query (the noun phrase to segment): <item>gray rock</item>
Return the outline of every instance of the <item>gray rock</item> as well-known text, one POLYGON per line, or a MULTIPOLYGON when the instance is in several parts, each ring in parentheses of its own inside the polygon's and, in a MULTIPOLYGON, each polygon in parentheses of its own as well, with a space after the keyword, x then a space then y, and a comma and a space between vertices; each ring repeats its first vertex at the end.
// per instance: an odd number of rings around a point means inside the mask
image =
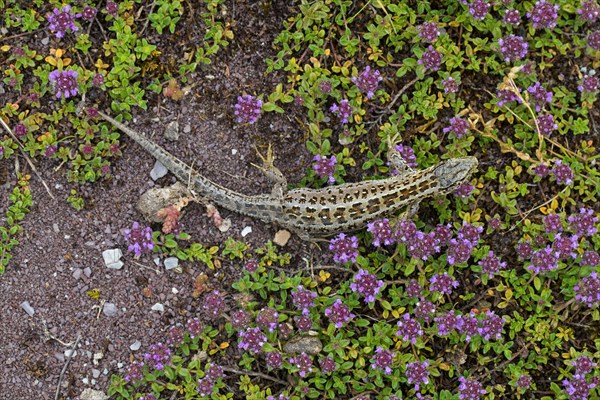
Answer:
POLYGON ((113 249, 109 249, 102 252, 102 254, 106 267, 110 269, 114 269, 118 270, 122 268, 124 264, 120 259, 122 257, 122 253, 120 249, 117 248, 113 249))
POLYGON ((139 350, 141 346, 141 342, 138 340, 137 340, 129 346, 132 351, 136 351, 139 350))
POLYGON ((25 301, 20 304, 20 305, 29 316, 33 316, 35 312, 35 310, 31 306, 28 301, 25 301))
POLYGON ((283 347, 284 352, 289 353, 297 354, 301 353, 312 354, 318 354, 322 349, 323 345, 319 338, 315 336, 296 336, 289 340, 283 347))
POLYGON ((115 304, 114 303, 106 302, 103 307, 103 312, 106 316, 111 317, 116 316, 117 314, 117 308, 115 304))
POLYGON ((170 140, 175 141, 179 140, 179 127, 178 122, 179 121, 175 120, 168 123, 165 130, 165 137, 170 140))
POLYGON ((177 267, 178 265, 178 258, 174 257, 169 257, 164 260, 164 265, 166 270, 171 270, 177 267))
POLYGON ((153 168, 150 173, 150 177, 151 177, 153 181, 155 181, 165 176, 168 172, 167 168, 161 163, 158 161, 156 161, 153 168))
POLYGON ((108 400, 109 396, 104 393, 104 392, 97 390, 89 388, 86 388, 79 396, 80 400, 108 400))

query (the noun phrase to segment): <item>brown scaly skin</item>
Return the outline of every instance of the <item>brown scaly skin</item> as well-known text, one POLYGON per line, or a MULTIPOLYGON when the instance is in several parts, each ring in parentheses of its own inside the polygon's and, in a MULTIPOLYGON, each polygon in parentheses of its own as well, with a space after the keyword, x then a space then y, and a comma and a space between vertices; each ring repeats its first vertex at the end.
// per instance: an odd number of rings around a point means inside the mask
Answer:
POLYGON ((302 188, 286 191, 287 184, 281 172, 273 166, 273 156, 269 153, 262 168, 268 177, 276 183, 271 194, 247 196, 226 188, 194 172, 192 168, 143 135, 136 132, 102 112, 98 111, 101 117, 128 135, 159 161, 183 183, 191 183, 194 191, 199 195, 205 197, 230 210, 269 222, 273 222, 296 233, 304 240, 362 229, 371 221, 393 214, 403 208, 414 209, 422 199, 451 192, 459 185, 467 181, 478 165, 477 159, 473 157, 465 157, 449 159, 424 170, 414 171, 407 167, 390 142, 388 157, 391 163, 402 172, 386 179, 349 183, 317 189, 302 188))

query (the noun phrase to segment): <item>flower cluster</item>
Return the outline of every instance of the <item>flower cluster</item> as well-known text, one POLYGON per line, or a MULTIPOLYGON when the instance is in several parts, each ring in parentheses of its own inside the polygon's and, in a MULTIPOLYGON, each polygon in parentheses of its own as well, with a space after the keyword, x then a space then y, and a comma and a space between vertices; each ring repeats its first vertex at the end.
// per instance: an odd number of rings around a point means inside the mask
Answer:
POLYGON ((133 224, 131 229, 125 229, 123 232, 124 239, 128 242, 128 251, 133 252, 138 259, 144 251, 151 252, 154 248, 154 244, 152 236, 152 231, 150 227, 142 228, 136 220, 133 224))
POLYGON ((550 91, 546 91, 543 87, 540 82, 536 82, 527 88, 529 94, 531 99, 535 105, 536 112, 539 112, 547 103, 551 103, 553 98, 553 93, 550 91))
POLYGON ((225 310, 226 306, 222 296, 218 290, 214 290, 214 291, 210 293, 205 296, 204 301, 202 308, 210 317, 217 318, 221 316, 225 310))
POLYGON ((573 182, 573 172, 570 166, 563 164, 561 160, 556 160, 552 171, 557 183, 560 184, 571 185, 573 182))
POLYGON ((156 370, 163 370, 166 365, 170 365, 171 351, 166 344, 160 343, 156 343, 158 344, 151 345, 148 352, 143 357, 146 365, 156 370))
POLYGON ((414 388, 418 393, 421 384, 425 384, 425 385, 429 383, 429 372, 427 368, 429 366, 429 362, 426 360, 422 362, 412 362, 408 363, 406 367, 406 371, 407 383, 411 384, 413 383, 415 384, 414 388))
POLYGON ((237 98, 237 102, 234 107, 235 109, 234 113, 237 117, 237 123, 247 123, 251 124, 255 123, 260 115, 263 104, 261 100, 251 95, 244 95, 237 98))
POLYGON ((558 16, 559 4, 552 4, 545 0, 538 0, 535 4, 533 9, 527 13, 527 17, 529 18, 532 23, 534 28, 539 29, 547 28, 550 29, 555 27, 558 16))
POLYGON ((437 39, 440 34, 440 31, 435 22, 429 21, 431 22, 425 22, 419 26, 418 31, 418 36, 425 42, 429 43, 433 43, 437 39))
POLYGON ((584 75, 581 82, 578 86, 578 90, 581 92, 588 93, 592 93, 598 91, 600 88, 600 80, 597 76, 589 75, 584 75))
POLYGON ((78 93, 78 85, 77 81, 78 75, 77 71, 71 70, 62 71, 57 69, 51 72, 48 76, 49 80, 53 85, 56 91, 56 97, 59 98, 63 97, 68 98, 74 96, 78 93))
POLYGON ((325 314, 334 324, 336 328, 341 328, 349 321, 355 317, 355 315, 351 313, 349 307, 345 304, 339 299, 336 300, 331 307, 325 309, 325 314))
POLYGON ((458 389, 459 391, 459 399, 464 400, 479 400, 486 392, 481 383, 474 379, 468 379, 464 377, 459 377, 460 384, 458 389))
POLYGON ((491 5, 484 0, 473 0, 469 7, 469 11, 473 17, 477 20, 483 20, 489 12, 491 5))
POLYGON ((67 30, 74 32, 78 31, 79 27, 75 23, 76 18, 79 18, 83 15, 79 13, 72 13, 70 5, 64 5, 61 10, 54 8, 53 13, 48 15, 47 19, 49 23, 49 29, 54 32, 57 38, 63 38, 67 30))
POLYGON ((575 295, 575 299, 580 302, 585 304, 590 308, 600 304, 600 277, 596 271, 592 271, 589 276, 580 279, 580 280, 574 287, 575 295))
POLYGON ((354 276, 354 282, 350 286, 352 291, 361 295, 365 297, 365 303, 375 302, 375 297, 379 292, 384 285, 384 281, 378 280, 376 276, 361 268, 354 276))
POLYGON ((531 264, 526 268, 531 271, 537 274, 548 272, 554 270, 558 268, 558 258, 555 253, 550 246, 535 251, 532 255, 531 264))
POLYGON ((142 379, 143 375, 143 371, 144 363, 142 362, 134 361, 128 366, 128 370, 124 378, 125 381, 133 383, 142 379))
MULTIPOLYGON (((523 59, 527 55, 529 46, 525 39, 519 36, 511 34, 498 40, 498 45, 499 43, 502 59, 506 62, 517 61, 523 59)), ((503 106, 502 105, 507 102, 504 100, 502 104, 498 103, 499 106, 503 106)), ((513 97, 509 95, 511 98, 513 97)))
POLYGON ((409 341, 413 344, 417 343, 417 339, 423 335, 423 330, 420 322, 412 318, 409 313, 405 313, 401 319, 397 323, 399 329, 396 333, 396 335, 402 337, 402 340, 409 341))
POLYGON ((263 345, 267 342, 267 338, 261 330, 257 327, 253 328, 248 328, 238 333, 240 340, 238 344, 238 347, 256 354, 261 354, 263 345))
POLYGON ((417 167, 417 163, 416 156, 413 149, 409 146, 407 145, 405 146, 401 144, 396 144, 395 148, 401 156, 406 163, 406 165, 412 168, 416 168, 417 167))
POLYGON ((437 239, 434 232, 427 234, 421 231, 417 231, 414 236, 412 241, 408 242, 408 251, 411 256, 418 259, 424 260, 424 261, 434 254, 440 251, 439 241, 437 239))
POLYGON ((450 126, 444 128, 443 133, 452 132, 459 138, 461 137, 469 131, 469 122, 459 117, 454 117, 450 119, 450 126))
POLYGON ((303 352, 295 357, 289 359, 290 364, 291 364, 298 368, 300 377, 304 378, 306 375, 312 371, 312 360, 310 356, 303 352))
POLYGON ((319 365, 323 373, 329 373, 333 372, 337 369, 337 365, 335 361, 330 357, 325 357, 319 361, 319 365))
POLYGON ((201 322, 198 318, 188 319, 186 326, 186 329, 192 339, 196 337, 201 334, 204 328, 201 322))
POLYGON ((343 125, 349 122, 349 118, 352 116, 353 112, 352 108, 347 99, 343 99, 339 104, 335 103, 330 107, 330 111, 336 115, 340 120, 343 125))
POLYGON ((315 171, 320 178, 326 178, 330 184, 335 183, 335 178, 333 175, 335 171, 335 166, 337 162, 336 156, 332 155, 328 160, 326 156, 316 155, 313 159, 315 162, 314 167, 313 167, 315 171))
POLYGON ((234 329, 238 329, 238 330, 247 328, 250 322, 250 314, 245 311, 241 309, 240 309, 233 312, 230 317, 230 321, 234 329))
POLYGON ((266 307, 261 309, 258 313, 256 317, 256 322, 259 327, 267 330, 272 333, 277 328, 278 324, 279 313, 275 309, 271 307, 266 307))
POLYGON ((277 351, 273 351, 266 354, 265 357, 267 367, 271 369, 276 369, 280 368, 283 364, 283 358, 281 354, 277 351))
POLYGON ((505 13, 503 17, 503 22, 508 25, 515 26, 516 26, 520 25, 521 17, 521 16, 518 10, 512 9, 508 9, 505 13))
POLYGON ((197 381, 197 392, 202 396, 210 396, 214 389, 214 385, 218 379, 224 378, 223 368, 218 365, 214 364, 210 364, 206 372, 205 371, 205 376, 197 381))
POLYGON ((167 337, 167 344, 171 347, 176 347, 180 345, 184 342, 184 333, 183 329, 179 326, 171 326, 169 329, 167 337))
POLYGON ((336 237, 332 239, 329 245, 329 249, 333 254, 333 260, 337 263, 355 262, 359 254, 358 251, 358 238, 355 236, 347 236, 343 233, 339 233, 336 237))
POLYGON ((395 355, 394 353, 388 350, 384 349, 378 345, 375 351, 375 355, 371 359, 371 368, 375 370, 380 370, 384 372, 384 373, 388 375, 392 373, 391 365, 393 364, 393 360, 395 355))
POLYGON ((383 244, 384 245, 389 245, 393 243, 393 238, 392 229, 389 220, 384 218, 385 219, 376 220, 369 223, 367 227, 367 231, 371 233, 373 237, 373 244, 375 247, 379 247, 383 244))
POLYGON ((430 279, 430 291, 436 291, 442 294, 451 294, 454 288, 457 288, 459 285, 458 281, 453 278, 449 276, 447 272, 442 273, 444 274, 437 274, 433 275, 430 279))
POLYGON ((311 308, 314 307, 314 300, 317 296, 317 293, 306 289, 301 285, 296 287, 296 290, 291 292, 292 299, 292 303, 301 311, 303 315, 308 315, 311 308))
POLYGON ((581 7, 577 10, 577 14, 580 15, 582 20, 592 23, 596 21, 600 16, 600 7, 596 4, 594 0, 584 0, 581 5, 581 7))
POLYGON ((594 212, 592 209, 584 208, 580 208, 579 213, 568 217, 569 226, 572 232, 578 235, 584 235, 591 236, 598 232, 598 229, 594 226, 598 221, 598 217, 596 217, 594 212))
POLYGON ((482 271, 484 274, 488 274, 489 279, 490 278, 497 273, 502 269, 506 268, 507 264, 506 262, 501 262, 499 258, 490 250, 487 256, 486 256, 479 261, 479 265, 482 267, 482 271))
POLYGON ((540 115, 538 118, 538 124, 539 130, 542 135, 549 136, 554 130, 558 129, 558 124, 555 123, 554 118, 552 114, 543 114, 545 115, 540 115))
POLYGON ((449 241, 447 252, 447 260, 450 265, 457 265, 465 262, 469 259, 474 246, 473 246, 472 242, 467 239, 454 238, 449 241))
POLYGON ((377 88, 378 84, 382 79, 378 70, 371 71, 370 66, 367 66, 365 70, 357 76, 352 78, 352 82, 356 85, 361 92, 366 93, 366 97, 369 99, 374 96, 374 92, 377 88))
POLYGON ((454 78, 450 77, 444 80, 443 79, 442 84, 444 88, 444 93, 446 94, 453 93, 457 93, 459 89, 459 82, 457 82, 454 78))
POLYGON ((422 64, 425 68, 427 70, 437 71, 440 67, 442 62, 442 54, 436 50, 430 45, 426 51, 422 55, 420 60, 418 60, 418 64, 422 64))

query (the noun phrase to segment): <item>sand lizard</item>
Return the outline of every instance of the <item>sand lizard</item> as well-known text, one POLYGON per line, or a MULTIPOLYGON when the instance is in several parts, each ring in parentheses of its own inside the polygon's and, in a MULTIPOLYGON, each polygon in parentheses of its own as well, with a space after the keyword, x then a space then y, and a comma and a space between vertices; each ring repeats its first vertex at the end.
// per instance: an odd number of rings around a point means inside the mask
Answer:
POLYGON ((424 198, 448 193, 467 180, 478 165, 476 157, 451 158, 424 170, 414 171, 408 167, 390 141, 388 156, 389 163, 400 171, 398 175, 379 180, 373 180, 342 184, 318 189, 303 188, 287 190, 287 183, 283 175, 273 164, 273 156, 262 157, 264 165, 261 169, 275 185, 270 194, 247 196, 224 187, 194 172, 192 168, 157 144, 107 115, 99 111, 100 116, 125 133, 152 155, 182 182, 192 182, 192 188, 198 195, 206 197, 224 208, 268 222, 273 222, 296 233, 304 240, 362 229, 371 221, 390 215, 405 207, 414 208, 424 198))

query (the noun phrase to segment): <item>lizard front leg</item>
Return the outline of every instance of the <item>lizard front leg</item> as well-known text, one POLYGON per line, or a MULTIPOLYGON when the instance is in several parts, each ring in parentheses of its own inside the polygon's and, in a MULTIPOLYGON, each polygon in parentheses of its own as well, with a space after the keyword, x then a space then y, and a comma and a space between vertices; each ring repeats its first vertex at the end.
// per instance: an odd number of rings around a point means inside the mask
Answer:
POLYGON ((264 156, 256 149, 257 154, 262 161, 263 166, 259 166, 253 163, 252 165, 259 169, 274 185, 271 192, 271 196, 274 198, 281 199, 286 192, 288 187, 286 178, 278 168, 274 166, 275 157, 273 153, 271 145, 269 145, 266 153, 264 156))
POLYGON ((407 163, 402 156, 396 149, 395 143, 394 139, 393 139, 388 136, 387 141, 386 139, 388 148, 387 157, 388 163, 397 169, 398 175, 402 176, 410 174, 415 172, 407 163))

